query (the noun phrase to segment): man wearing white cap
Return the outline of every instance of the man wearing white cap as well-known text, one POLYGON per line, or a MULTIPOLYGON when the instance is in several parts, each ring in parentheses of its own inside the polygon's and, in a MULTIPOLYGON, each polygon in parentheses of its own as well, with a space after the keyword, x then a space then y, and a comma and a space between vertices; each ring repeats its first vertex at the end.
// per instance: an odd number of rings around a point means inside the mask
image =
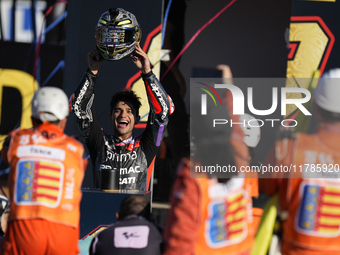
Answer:
POLYGON ((84 176, 83 145, 63 132, 66 125, 66 120, 69 113, 68 100, 66 95, 61 89, 53 87, 45 87, 38 90, 35 94, 32 101, 32 117, 33 129, 17 129, 13 131, 4 144, 2 152, 2 157, 10 166, 9 180, 10 202, 10 211, 6 233, 1 245, 1 254, 33 254, 37 255, 50 254, 75 254, 79 253, 78 245, 80 212, 79 207, 82 195, 81 190, 81 184, 84 176))
POLYGON ((281 208, 281 217, 283 233, 282 248, 282 254, 317 255, 340 254, 340 171, 339 167, 340 161, 340 102, 339 98, 340 86, 340 69, 333 69, 323 75, 314 93, 315 111, 318 126, 315 132, 311 134, 298 133, 294 138, 278 140, 275 150, 268 158, 272 158, 271 165, 281 166, 292 166, 292 171, 284 178, 260 180, 260 186, 267 194, 271 195, 278 191, 281 208))

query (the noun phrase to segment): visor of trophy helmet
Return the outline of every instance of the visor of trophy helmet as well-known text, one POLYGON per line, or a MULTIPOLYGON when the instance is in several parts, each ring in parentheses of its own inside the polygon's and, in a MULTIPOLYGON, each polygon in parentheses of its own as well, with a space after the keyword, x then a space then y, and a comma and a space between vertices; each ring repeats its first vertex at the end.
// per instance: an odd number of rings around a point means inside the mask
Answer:
POLYGON ((118 28, 113 26, 103 27, 105 26, 97 28, 96 33, 96 44, 99 50, 110 58, 120 53, 121 53, 134 44, 136 40, 134 38, 135 33, 134 29, 130 29, 124 28, 126 29, 118 28))

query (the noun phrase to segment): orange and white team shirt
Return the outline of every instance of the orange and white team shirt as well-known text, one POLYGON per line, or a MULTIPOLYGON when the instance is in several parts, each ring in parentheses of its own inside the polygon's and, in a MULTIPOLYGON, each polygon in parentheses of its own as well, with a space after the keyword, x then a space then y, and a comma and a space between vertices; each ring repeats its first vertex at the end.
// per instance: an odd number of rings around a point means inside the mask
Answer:
POLYGON ((219 254, 231 254, 249 251, 252 247, 255 230, 253 226, 252 205, 252 199, 251 186, 254 179, 246 178, 240 174, 232 178, 226 183, 220 183, 215 179, 200 178, 196 179, 201 194, 200 198, 202 221, 198 232, 198 236, 195 247, 196 254, 208 254, 210 250, 219 254))
POLYGON ((54 124, 42 124, 43 128, 53 131, 54 137, 47 138, 38 130, 33 129, 17 130, 12 134, 11 140, 7 156, 10 167, 9 185, 11 204, 11 208, 9 220, 35 219, 39 218, 66 225, 77 227, 79 223, 80 214, 79 210, 80 202, 82 195, 81 190, 81 186, 84 175, 83 152, 84 152, 83 145, 74 139, 64 134, 54 124))
MULTIPOLYGON (((220 183, 215 179, 211 179, 203 173, 195 178, 190 175, 190 160, 185 157, 179 165, 176 180, 173 187, 171 202, 171 208, 169 212, 167 222, 164 231, 164 238, 166 243, 164 255, 175 255, 179 254, 184 255, 204 255, 208 254, 221 255, 231 254, 238 255, 249 255, 252 247, 258 224, 253 218, 252 197, 258 196, 258 177, 256 173, 244 174, 240 173, 229 180, 225 183, 220 183)), ((248 148, 243 139, 244 135, 242 129, 236 125, 231 134, 230 143, 234 151, 234 158, 237 169, 240 170, 242 166, 249 166, 250 160, 248 148)), ((232 113, 232 100, 231 93, 226 94, 229 112, 232 113)), ((234 121, 238 121, 238 116, 230 114, 234 121)))
POLYGON ((282 254, 320 254, 324 255, 329 254, 340 253, 340 171, 339 167, 340 163, 340 134, 329 131, 327 127, 319 128, 317 132, 311 135, 303 134, 298 134, 295 140, 291 139, 284 146, 284 141, 280 140, 276 146, 276 151, 281 152, 276 155, 276 163, 270 162, 273 164, 292 165, 296 170, 289 173, 289 178, 281 179, 264 180, 267 185, 261 185, 261 189, 270 195, 278 189, 282 213, 283 227, 283 235, 282 254))
POLYGON ((336 250, 340 252, 340 171, 339 167, 340 161, 340 135, 334 136, 327 135, 327 133, 321 131, 313 135, 300 134, 296 139, 292 163, 299 168, 298 174, 291 174, 291 177, 301 177, 299 178, 289 178, 288 182, 287 197, 287 201, 288 217, 286 226, 284 230, 284 236, 287 241, 298 246, 318 250, 336 250))
POLYGON ((252 201, 251 197, 258 195, 253 186, 257 187, 257 178, 246 178, 241 174, 232 178, 226 183, 219 183, 216 179, 202 178, 193 178, 190 175, 190 161, 187 159, 183 159, 179 167, 177 178, 173 188, 173 194, 171 200, 172 207, 169 212, 167 223, 164 232, 164 237, 166 241, 166 247, 164 255, 180 254, 185 255, 193 254, 200 255, 213 253, 217 255, 234 254, 250 254, 250 250, 253 244, 256 228, 253 218, 252 205, 252 201))

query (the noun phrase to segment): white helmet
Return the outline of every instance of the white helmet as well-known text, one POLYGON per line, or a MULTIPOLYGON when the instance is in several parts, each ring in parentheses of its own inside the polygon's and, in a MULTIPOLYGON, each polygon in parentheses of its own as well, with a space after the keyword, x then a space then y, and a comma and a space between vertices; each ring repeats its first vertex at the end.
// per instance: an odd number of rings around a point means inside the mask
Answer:
POLYGON ((340 68, 335 68, 337 69, 332 69, 324 74, 320 80, 315 90, 314 95, 315 103, 320 107, 323 109, 331 112, 340 113, 340 101, 339 97, 340 93, 340 68))
POLYGON ((261 134, 259 124, 257 120, 252 116, 248 114, 245 114, 240 116, 240 122, 244 122, 246 124, 241 126, 245 136, 244 137, 244 141, 248 147, 252 147, 255 148, 258 144, 259 143, 261 134), (251 121, 251 126, 247 124, 251 121))
POLYGON ((52 122, 54 121, 61 120, 68 116, 69 112, 69 104, 68 99, 64 91, 56 87, 43 87, 35 92, 32 102, 32 115, 33 117, 42 121, 48 121, 52 122))

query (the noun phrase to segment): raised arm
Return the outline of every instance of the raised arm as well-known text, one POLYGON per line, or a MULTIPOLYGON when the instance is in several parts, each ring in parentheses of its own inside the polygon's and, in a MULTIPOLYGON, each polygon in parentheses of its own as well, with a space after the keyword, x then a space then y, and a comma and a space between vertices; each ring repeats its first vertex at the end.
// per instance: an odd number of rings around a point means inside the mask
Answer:
POLYGON ((167 119, 169 115, 171 115, 174 110, 174 106, 171 98, 166 92, 156 77, 152 72, 149 60, 146 53, 142 50, 138 42, 135 49, 134 57, 133 55, 132 60, 137 67, 141 70, 143 79, 146 87, 146 90, 150 106, 150 110, 149 119, 151 119, 151 125, 156 120, 162 124, 167 124, 167 119))
POLYGON ((145 86, 150 108, 147 127, 143 133, 141 143, 143 147, 145 153, 147 157, 148 167, 156 153, 157 148, 159 147, 163 136, 164 131, 168 122, 168 117, 174 110, 174 106, 171 98, 166 92, 159 81, 153 73, 151 69, 149 60, 146 53, 141 49, 139 44, 137 44, 132 60, 137 67, 141 70, 143 79, 145 86))
POLYGON ((105 61, 100 55, 97 50, 93 50, 89 52, 87 57, 88 61, 88 68, 85 74, 81 80, 78 86, 72 95, 70 99, 70 111, 74 113, 77 119, 77 122, 82 135, 89 150, 92 159, 96 158, 96 154, 100 149, 102 142, 102 132, 100 127, 96 119, 95 113, 92 107, 95 95, 95 90, 97 75, 100 67, 105 61))

